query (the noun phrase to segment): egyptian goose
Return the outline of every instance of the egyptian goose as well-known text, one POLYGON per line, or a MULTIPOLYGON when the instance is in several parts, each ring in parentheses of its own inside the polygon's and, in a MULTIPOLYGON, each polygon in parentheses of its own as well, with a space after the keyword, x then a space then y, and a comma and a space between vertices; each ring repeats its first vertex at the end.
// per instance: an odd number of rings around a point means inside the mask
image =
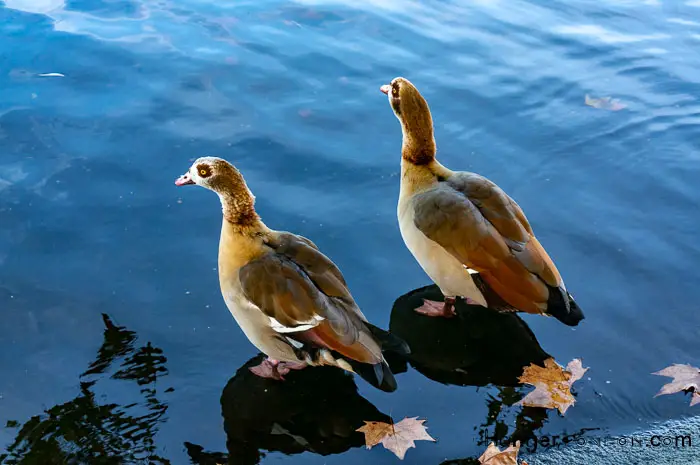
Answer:
POLYGON ((396 390, 396 381, 382 354, 382 345, 387 344, 395 350, 408 352, 404 342, 369 323, 356 304, 340 271, 330 259, 320 252, 314 243, 302 236, 270 229, 263 223, 254 208, 254 198, 240 172, 225 160, 213 157, 204 157, 196 160, 187 172, 174 182, 179 186, 194 184, 210 189, 218 194, 222 204, 223 220, 219 246, 218 267, 221 291, 227 307, 249 340, 269 358, 250 370, 259 376, 281 380, 289 371, 307 366, 332 365, 358 374, 377 388, 387 391, 396 390))
POLYGON ((388 96, 390 105, 401 124, 403 134, 400 193, 397 211, 401 234, 408 248, 426 273, 439 287, 445 297, 444 303, 428 300, 416 311, 431 316, 453 316, 455 298, 462 297, 470 303, 505 311, 516 311, 553 316, 567 325, 575 326, 585 317, 567 290, 557 268, 535 236, 531 227, 518 204, 493 182, 475 173, 451 171, 437 161, 432 119, 428 104, 413 84, 405 78, 398 77, 379 89, 388 96))

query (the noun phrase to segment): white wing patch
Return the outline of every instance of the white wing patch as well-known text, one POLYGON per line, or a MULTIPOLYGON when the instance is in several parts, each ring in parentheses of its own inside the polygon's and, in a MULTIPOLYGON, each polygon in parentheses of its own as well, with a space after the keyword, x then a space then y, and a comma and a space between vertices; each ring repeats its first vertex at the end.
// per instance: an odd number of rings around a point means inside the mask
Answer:
POLYGON ((279 333, 289 333, 305 331, 313 328, 319 324, 319 322, 324 320, 325 318, 318 315, 314 315, 312 319, 304 322, 299 322, 299 324, 295 326, 291 327, 282 325, 279 321, 272 317, 269 317, 270 323, 270 327, 275 331, 279 333))
POLYGON ((286 341, 293 346, 293 347, 297 349, 300 349, 305 345, 301 342, 296 340, 291 337, 285 337, 286 341))
POLYGON ((463 265, 466 270, 467 270, 469 274, 478 274, 479 272, 466 266, 467 265, 463 265))

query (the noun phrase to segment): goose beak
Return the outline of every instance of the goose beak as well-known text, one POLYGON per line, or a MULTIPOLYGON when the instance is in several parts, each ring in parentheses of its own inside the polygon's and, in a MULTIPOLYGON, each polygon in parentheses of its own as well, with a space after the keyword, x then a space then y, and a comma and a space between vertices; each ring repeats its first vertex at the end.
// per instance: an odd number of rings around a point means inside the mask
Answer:
POLYGON ((180 186, 195 184, 196 183, 192 180, 189 172, 187 172, 175 180, 175 185, 180 186))
POLYGON ((380 87, 380 91, 385 94, 388 95, 391 89, 391 85, 387 84, 380 87))

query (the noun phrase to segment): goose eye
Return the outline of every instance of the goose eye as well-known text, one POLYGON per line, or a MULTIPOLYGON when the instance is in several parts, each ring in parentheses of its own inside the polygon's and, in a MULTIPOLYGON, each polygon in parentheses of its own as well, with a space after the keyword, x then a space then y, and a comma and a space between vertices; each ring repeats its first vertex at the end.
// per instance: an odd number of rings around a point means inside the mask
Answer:
POLYGON ((197 168, 200 177, 206 178, 206 177, 210 176, 211 172, 208 166, 204 165, 199 165, 197 168))
POLYGON ((399 96, 399 89, 397 85, 393 85, 395 86, 392 86, 392 97, 398 98, 399 96))

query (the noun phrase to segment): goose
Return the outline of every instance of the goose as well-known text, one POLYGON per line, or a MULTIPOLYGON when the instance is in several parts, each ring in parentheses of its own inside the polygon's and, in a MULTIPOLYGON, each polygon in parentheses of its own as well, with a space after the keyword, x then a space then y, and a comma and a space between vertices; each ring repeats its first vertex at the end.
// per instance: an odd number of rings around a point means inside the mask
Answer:
POLYGON ((250 342, 268 357, 250 371, 261 377, 282 380, 291 371, 311 366, 330 365, 358 374, 375 387, 390 393, 397 388, 396 381, 382 353, 382 346, 387 345, 401 352, 408 352, 408 347, 402 341, 368 322, 354 300, 338 267, 309 239, 289 232, 272 230, 265 225, 255 210, 255 199, 240 172, 226 160, 214 157, 203 157, 196 160, 185 174, 175 181, 176 186, 197 185, 213 191, 220 197, 223 217, 218 256, 218 269, 221 292, 228 309, 250 342))
POLYGON ((429 316, 453 317, 455 298, 463 298, 470 304, 479 305, 501 311, 514 311, 553 316, 568 326, 576 326, 585 316, 568 291, 556 266, 536 237, 520 206, 492 181, 475 173, 450 170, 437 160, 432 118, 428 103, 409 79, 398 77, 379 88, 388 98, 389 104, 402 127, 402 151, 400 191, 397 212, 401 235, 407 247, 423 269, 445 296, 444 303, 427 299, 416 311, 429 316))

